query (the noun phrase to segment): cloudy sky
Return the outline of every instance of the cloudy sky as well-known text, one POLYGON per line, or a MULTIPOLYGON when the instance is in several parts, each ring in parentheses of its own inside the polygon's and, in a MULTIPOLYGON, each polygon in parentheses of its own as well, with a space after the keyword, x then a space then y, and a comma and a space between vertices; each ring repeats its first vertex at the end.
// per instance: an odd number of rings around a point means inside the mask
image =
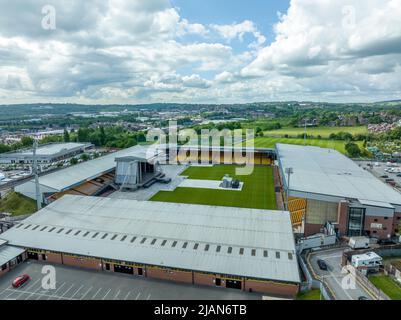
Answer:
POLYGON ((159 0, 0 0, 0 103, 52 102, 101 103, 146 103, 159 102, 222 103, 283 100, 348 101, 377 101, 401 98, 401 0, 159 0))

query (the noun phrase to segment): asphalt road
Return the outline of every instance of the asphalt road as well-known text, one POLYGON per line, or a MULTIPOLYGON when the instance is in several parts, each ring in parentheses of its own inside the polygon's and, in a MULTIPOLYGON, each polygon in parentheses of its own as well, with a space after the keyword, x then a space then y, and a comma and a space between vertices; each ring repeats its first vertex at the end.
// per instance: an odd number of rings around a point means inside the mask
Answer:
POLYGON ((371 300, 372 298, 368 292, 357 282, 353 276, 348 273, 342 273, 343 269, 341 265, 341 260, 343 249, 337 249, 339 250, 317 252, 310 256, 310 263, 316 275, 318 275, 331 290, 337 300, 358 300, 362 296, 371 300), (317 262, 318 258, 324 260, 328 266, 328 271, 322 271, 318 266, 317 262))
POLYGON ((243 292, 238 290, 221 288, 201 287, 165 281, 136 277, 128 275, 93 271, 59 265, 46 264, 30 261, 22 264, 0 278, 0 300, 198 300, 262 300, 261 294, 243 292), (54 289, 43 288, 42 283, 45 276, 42 272, 42 268, 48 265, 55 267, 56 275, 56 285, 54 289), (11 284, 14 279, 23 274, 27 274, 32 278, 26 285, 17 289, 12 288, 11 284))

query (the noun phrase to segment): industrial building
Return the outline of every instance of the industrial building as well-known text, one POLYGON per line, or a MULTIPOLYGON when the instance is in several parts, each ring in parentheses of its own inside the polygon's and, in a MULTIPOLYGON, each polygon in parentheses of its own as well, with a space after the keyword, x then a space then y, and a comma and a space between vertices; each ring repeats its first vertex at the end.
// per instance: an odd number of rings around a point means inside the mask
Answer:
MULTIPOLYGON (((150 147, 137 145, 96 159, 78 164, 40 177, 39 180, 41 198, 43 203, 48 203, 57 199, 66 194, 95 196, 102 192, 112 184, 115 179, 116 159, 126 157, 136 157, 142 159, 151 161, 157 157, 157 150, 150 147)), ((15 187, 15 191, 36 200, 35 185, 34 179, 25 183, 15 187)))
POLYGON ((152 202, 66 195, 4 233, 0 237, 11 245, 26 250, 28 258, 73 266, 180 282, 196 285, 231 288, 240 290, 265 293, 281 296, 295 296, 299 290, 300 276, 289 212, 152 202))
POLYGON ((306 236, 319 233, 327 222, 335 223, 339 236, 369 236, 381 239, 386 239, 391 237, 400 230, 401 208, 401 194, 375 177, 348 158, 335 150, 314 147, 278 144, 276 148, 279 165, 284 188, 288 193, 288 207, 292 214, 302 214, 302 228, 306 236))
MULTIPOLYGON (((38 164, 48 164, 56 162, 73 157, 84 152, 93 146, 89 143, 49 143, 51 144, 42 145, 37 148, 36 152, 36 156, 38 164)), ((0 164, 33 164, 33 149, 24 149, 22 150, 14 151, 6 153, 0 154, 0 164)))
POLYGON ((7 242, 8 241, 0 240, 0 276, 5 273, 8 272, 24 261, 27 257, 26 250, 18 247, 8 245, 7 242))

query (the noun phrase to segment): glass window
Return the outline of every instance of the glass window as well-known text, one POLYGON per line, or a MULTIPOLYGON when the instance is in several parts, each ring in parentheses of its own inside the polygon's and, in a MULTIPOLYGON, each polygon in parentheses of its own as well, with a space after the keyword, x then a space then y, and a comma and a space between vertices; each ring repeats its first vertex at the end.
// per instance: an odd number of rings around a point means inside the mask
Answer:
POLYGON ((348 236, 363 236, 365 217, 365 209, 363 208, 350 208, 349 211, 348 232, 348 236))

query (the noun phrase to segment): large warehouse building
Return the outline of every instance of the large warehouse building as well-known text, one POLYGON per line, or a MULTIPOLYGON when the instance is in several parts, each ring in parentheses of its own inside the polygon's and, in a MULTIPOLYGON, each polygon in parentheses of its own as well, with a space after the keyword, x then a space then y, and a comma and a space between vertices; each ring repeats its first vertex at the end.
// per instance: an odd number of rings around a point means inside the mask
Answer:
MULTIPOLYGON (((50 144, 42 145, 38 147, 36 152, 38 164, 48 164, 56 162, 73 157, 84 152, 93 146, 89 143, 52 143, 50 144)), ((22 150, 16 151, 0 154, 0 164, 33 164, 33 149, 24 149, 22 150)))
POLYGON ((323 226, 328 222, 337 224, 339 236, 356 236, 365 235, 382 239, 387 239, 399 231, 401 215, 401 194, 389 186, 385 184, 351 160, 337 151, 323 148, 278 144, 277 149, 279 164, 285 190, 289 189, 289 209, 293 212, 299 212, 303 214, 303 226, 305 235, 311 235, 320 232, 323 226), (292 174, 288 175, 288 171, 292 167, 292 174))
POLYGON ((117 272, 152 278, 177 281, 190 284, 232 288, 240 290, 266 293, 283 296, 293 296, 298 292, 300 279, 291 222, 289 212, 151 202, 66 195, 0 236, 10 245, 25 249, 29 258, 111 272, 117 272))

